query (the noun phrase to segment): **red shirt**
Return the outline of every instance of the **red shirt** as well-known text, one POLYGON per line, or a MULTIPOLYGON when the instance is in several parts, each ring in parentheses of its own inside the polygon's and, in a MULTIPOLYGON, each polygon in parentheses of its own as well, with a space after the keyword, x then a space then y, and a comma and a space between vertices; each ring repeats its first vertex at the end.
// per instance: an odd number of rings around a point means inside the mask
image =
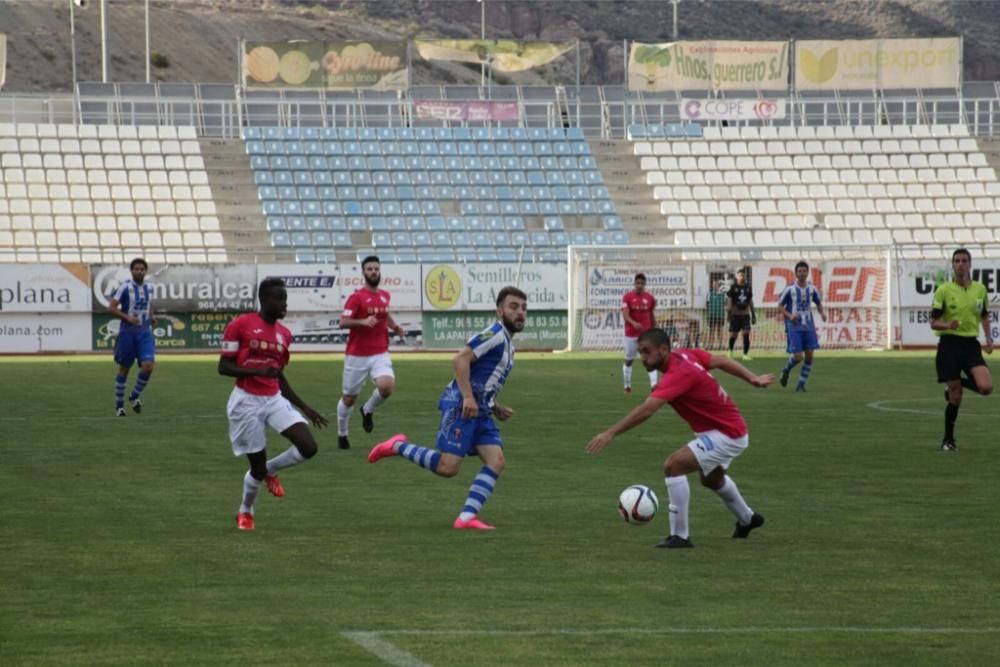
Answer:
MULTIPOLYGON (((235 357, 239 367, 250 368, 271 366, 282 370, 289 362, 289 345, 292 340, 291 331, 279 323, 269 324, 257 313, 247 313, 237 317, 228 324, 223 335, 222 356, 235 357)), ((280 392, 280 379, 272 377, 249 376, 236 378, 236 386, 252 394, 270 397, 280 392)))
POLYGON ((363 288, 353 293, 344 304, 342 317, 352 319, 364 319, 371 315, 376 316, 376 324, 372 327, 361 325, 350 329, 345 353, 354 356, 371 356, 387 352, 389 345, 388 323, 390 295, 387 291, 381 289, 374 291, 363 288))
POLYGON ((652 327, 652 317, 656 304, 656 299, 650 292, 644 292, 639 294, 632 290, 625 294, 622 301, 622 307, 628 309, 628 316, 640 324, 642 328, 637 328, 627 321, 624 326, 625 336, 631 338, 637 337, 644 331, 652 327))
POLYGON ((738 438, 748 433, 747 426, 740 412, 726 392, 708 370, 711 354, 701 349, 678 349, 671 353, 667 369, 652 392, 652 396, 670 403, 680 417, 686 421, 695 433, 717 430, 732 438, 738 438))

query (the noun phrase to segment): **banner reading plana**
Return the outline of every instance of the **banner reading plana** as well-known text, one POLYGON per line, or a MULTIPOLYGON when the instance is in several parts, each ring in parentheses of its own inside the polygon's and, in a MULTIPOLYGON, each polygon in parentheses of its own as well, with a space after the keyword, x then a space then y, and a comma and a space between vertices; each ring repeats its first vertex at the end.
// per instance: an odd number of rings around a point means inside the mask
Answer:
POLYGON ((927 38, 920 39, 822 40, 805 40, 796 42, 795 86, 799 90, 861 89, 870 90, 886 88, 957 88, 960 84, 961 42, 959 38, 927 38))
POLYGON ((788 43, 784 41, 718 41, 685 41, 649 44, 633 42, 630 49, 628 69, 629 89, 643 91, 684 90, 784 90, 788 88, 789 72, 788 43))
POLYGON ((244 69, 244 82, 247 87, 273 87, 406 89, 408 83, 408 72, 406 62, 406 43, 386 41, 341 41, 319 42, 297 41, 293 42, 245 42, 244 69))
POLYGON ((0 312, 89 312, 91 308, 89 284, 90 276, 88 266, 80 264, 53 265, 41 264, 0 264, 0 312))

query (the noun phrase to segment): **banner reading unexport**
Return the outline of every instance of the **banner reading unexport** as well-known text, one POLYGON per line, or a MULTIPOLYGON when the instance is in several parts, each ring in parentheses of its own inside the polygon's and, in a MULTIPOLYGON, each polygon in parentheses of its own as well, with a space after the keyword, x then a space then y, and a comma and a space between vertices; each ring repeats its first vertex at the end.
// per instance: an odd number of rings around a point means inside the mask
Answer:
POLYGON ((796 41, 795 85, 798 90, 860 89, 864 90, 910 88, 955 88, 960 85, 961 43, 960 38, 929 38, 921 39, 823 40, 796 41))

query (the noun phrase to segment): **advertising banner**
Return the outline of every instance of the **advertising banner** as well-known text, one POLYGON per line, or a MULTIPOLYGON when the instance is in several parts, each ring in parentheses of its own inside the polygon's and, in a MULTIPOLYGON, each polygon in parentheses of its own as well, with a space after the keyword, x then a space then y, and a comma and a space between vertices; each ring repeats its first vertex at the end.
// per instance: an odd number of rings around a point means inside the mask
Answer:
MULTIPOLYGON (((886 300, 887 279, 885 265, 879 261, 853 260, 821 262, 810 265, 810 281, 819 291, 827 316, 825 323, 817 317, 816 326, 820 344, 828 347, 851 346, 885 346, 888 326, 886 300)), ((795 282, 794 269, 791 263, 765 263, 752 264, 752 281, 755 303, 758 308, 777 308, 779 298, 785 287, 795 282)))
POLYGON ((900 88, 955 88, 960 85, 961 69, 961 39, 949 38, 843 40, 804 40, 795 42, 795 85, 798 90, 812 90, 900 88))
MULTIPOLYGON (((217 350, 221 348, 222 336, 226 326, 238 313, 186 313, 180 314, 158 313, 156 326, 152 328, 156 343, 157 351, 172 350, 217 350)), ((121 319, 102 313, 94 313, 92 321, 92 342, 94 351, 113 350, 115 345, 121 323, 121 319)))
POLYGON ((529 42, 510 40, 457 39, 459 40, 418 40, 414 42, 418 55, 425 60, 435 60, 487 64, 495 71, 509 73, 529 70, 548 63, 573 49, 574 43, 529 42))
POLYGON ((409 85, 405 42, 379 41, 338 41, 326 42, 295 41, 291 42, 246 42, 244 54, 244 84, 249 87, 327 88, 348 89, 360 88, 385 89, 404 89, 409 85))
POLYGON ((447 264, 431 265, 423 265, 423 307, 425 311, 495 311, 496 296, 502 288, 509 285, 518 287, 526 293, 529 313, 534 309, 563 310, 567 307, 567 281, 565 264, 530 264, 519 267, 511 264, 481 264, 477 265, 447 264))
POLYGON ((257 268, 257 280, 258 284, 267 277, 276 277, 284 280, 288 296, 287 306, 289 313, 304 312, 327 312, 336 310, 342 305, 338 265, 306 264, 286 264, 282 265, 260 264, 257 268))
MULTIPOLYGON (((419 311, 422 306, 421 283, 421 266, 416 264, 381 264, 381 281, 379 288, 387 291, 391 294, 390 313, 399 321, 395 314, 399 311, 415 310, 419 311)), ((339 309, 350 295, 366 284, 360 264, 339 264, 338 269, 338 285, 340 289, 340 302, 337 307, 339 317, 339 309)))
MULTIPOLYGON (((620 309, 606 309, 588 309, 581 312, 579 326, 582 336, 582 345, 584 349, 623 350, 624 340, 624 318, 620 309)), ((656 317, 656 326, 667 331, 675 345, 683 347, 695 347, 699 345, 701 325, 701 310, 688 310, 672 309, 659 311, 659 305, 656 317)))
POLYGON ((680 114, 683 119, 704 121, 725 120, 760 120, 783 119, 786 113, 786 101, 782 99, 699 99, 683 98, 680 105, 680 114))
MULTIPOLYGON (((902 334, 902 345, 907 346, 934 346, 938 344, 939 338, 930 327, 931 319, 930 300, 925 308, 903 308, 901 328, 902 334)), ((995 306, 989 310, 991 321, 991 335, 994 340, 1000 340, 1000 309, 995 306)), ((978 339, 980 343, 985 342, 981 326, 978 333, 978 339)))
MULTIPOLYGON (((632 289, 636 273, 644 273, 646 277, 646 289, 656 297, 658 310, 666 308, 682 308, 691 307, 694 303, 695 292, 691 265, 667 266, 656 267, 639 265, 625 269, 618 265, 595 265, 591 267, 588 279, 585 306, 594 309, 603 308, 620 310, 624 294, 632 289)), ((705 271, 697 271, 700 276, 705 271)), ((704 281, 707 286, 707 276, 704 281)))
MULTIPOLYGON (((477 312, 444 312, 440 313, 425 313, 423 317, 423 336, 424 346, 430 350, 458 350, 473 336, 491 325, 496 321, 495 313, 477 312)), ((515 336, 514 343, 516 349, 564 349, 567 344, 567 315, 565 311, 545 310, 532 312, 529 308, 524 330, 515 336)))
POLYGON ((459 121, 515 121, 520 119, 518 102, 486 101, 469 101, 465 102, 438 100, 415 100, 414 105, 416 120, 459 121))
POLYGON ((90 278, 88 267, 82 264, 53 265, 43 264, 0 264, 0 313, 25 312, 87 312, 91 311, 90 278))
POLYGON ((650 92, 669 90, 784 90, 788 88, 789 76, 788 42, 782 41, 684 41, 648 44, 633 42, 630 48, 628 67, 628 85, 630 90, 650 92))
MULTIPOLYGON (((257 267, 251 264, 239 265, 170 265, 160 268, 151 264, 146 280, 153 286, 153 311, 180 312, 240 312, 256 310, 256 291, 257 267)), ((91 270, 94 312, 104 312, 120 283, 132 277, 127 265, 94 265, 91 270)))
MULTIPOLYGON (((950 259, 944 258, 938 261, 918 260, 904 260, 899 263, 899 275, 900 305, 904 308, 910 307, 925 308, 930 307, 934 291, 943 282, 951 280, 952 276, 950 259)), ((990 303, 1000 305, 1000 259, 974 258, 971 274, 973 280, 983 283, 986 289, 990 303)))
POLYGON ((89 313, 4 313, 0 319, 0 354, 13 353, 90 351, 89 333, 91 317, 89 313))
MULTIPOLYGON (((340 311, 331 313, 291 313, 281 321, 293 334, 293 343, 292 352, 299 351, 318 351, 341 352, 345 349, 349 331, 339 327, 340 311)), ((394 319, 406 332, 405 340, 390 334, 390 351, 420 348, 422 344, 422 315, 418 312, 408 312, 393 315, 394 319)))

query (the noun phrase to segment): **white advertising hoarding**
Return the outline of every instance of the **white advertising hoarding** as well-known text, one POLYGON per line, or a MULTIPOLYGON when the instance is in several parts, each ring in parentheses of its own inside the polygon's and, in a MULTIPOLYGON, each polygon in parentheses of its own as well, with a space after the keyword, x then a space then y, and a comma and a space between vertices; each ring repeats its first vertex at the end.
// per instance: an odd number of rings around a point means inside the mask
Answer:
POLYGON ((65 314, 47 313, 4 313, 0 318, 0 353, 25 353, 87 351, 91 351, 91 315, 87 313, 69 313, 65 314))
POLYGON ((423 306, 425 311, 494 311, 497 292, 505 286, 516 286, 525 292, 529 310, 559 310, 567 308, 567 281, 565 264, 481 264, 473 265, 451 264, 425 264, 423 268, 423 306))
POLYGON ((0 264, 0 313, 23 312, 89 312, 91 308, 90 280, 88 266, 81 264, 51 265, 45 264, 0 264))
POLYGON ((800 40, 795 42, 795 85, 798 90, 818 90, 851 89, 874 90, 885 88, 957 88, 960 84, 962 51, 960 38, 941 38, 846 40, 800 40))
POLYGON ((682 98, 680 106, 680 114, 683 119, 702 121, 727 120, 768 120, 785 118, 786 110, 786 101, 782 99, 734 99, 682 98))

